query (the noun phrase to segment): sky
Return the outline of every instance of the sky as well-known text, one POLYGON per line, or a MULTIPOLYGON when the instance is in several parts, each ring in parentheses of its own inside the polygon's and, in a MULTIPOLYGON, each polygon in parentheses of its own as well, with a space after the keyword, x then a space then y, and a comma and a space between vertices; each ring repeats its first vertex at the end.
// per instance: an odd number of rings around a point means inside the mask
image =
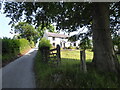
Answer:
MULTIPOLYGON (((0 12, 0 38, 6 37, 11 38, 14 36, 14 35, 10 33, 11 31, 11 27, 12 26, 8 25, 11 19, 7 17, 6 18, 4 13, 3 15, 3 7, 2 8, 0 12)), ((1 5, 3 6, 3 4, 1 5)))
POLYGON ((11 26, 7 24, 10 22, 10 18, 5 17, 5 15, 0 13, 0 36, 1 38, 4 37, 12 38, 13 36, 14 35, 10 33, 11 29, 11 26))

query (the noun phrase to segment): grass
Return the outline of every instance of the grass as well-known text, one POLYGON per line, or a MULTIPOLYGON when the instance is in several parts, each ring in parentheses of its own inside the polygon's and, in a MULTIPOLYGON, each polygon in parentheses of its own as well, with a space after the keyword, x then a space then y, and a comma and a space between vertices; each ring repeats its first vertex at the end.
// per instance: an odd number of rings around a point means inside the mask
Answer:
MULTIPOLYGON (((87 73, 83 73, 80 69, 79 51, 79 50, 72 51, 67 50, 63 50, 61 53, 61 58, 62 56, 61 63, 58 67, 48 65, 48 64, 43 63, 41 59, 41 55, 39 51, 38 51, 37 55, 35 59, 35 70, 36 78, 37 88, 92 88, 113 88, 120 87, 120 83, 116 76, 114 74, 108 73, 101 74, 96 72, 93 68, 92 70, 91 67, 88 67, 88 71, 87 73)), ((92 58, 93 53, 89 51, 86 51, 87 55, 87 62, 90 62, 92 58)))
POLYGON ((77 50, 70 50, 66 49, 68 50, 62 50, 61 54, 61 58, 68 58, 73 59, 80 60, 80 56, 79 52, 81 51, 77 50))
MULTIPOLYGON (((61 54, 61 58, 67 58, 71 59, 80 60, 80 50, 62 50, 61 54)), ((93 57, 93 52, 89 51, 91 50, 87 50, 85 51, 86 55, 86 60, 87 62, 91 62, 91 61, 93 57)))

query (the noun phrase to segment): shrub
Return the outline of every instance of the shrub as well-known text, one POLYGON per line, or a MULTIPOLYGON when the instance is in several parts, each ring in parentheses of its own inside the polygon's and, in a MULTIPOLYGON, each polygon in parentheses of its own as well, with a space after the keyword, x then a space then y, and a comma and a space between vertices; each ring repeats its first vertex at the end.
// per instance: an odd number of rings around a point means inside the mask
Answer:
POLYGON ((32 41, 28 42, 30 43, 30 47, 33 48, 35 47, 34 42, 32 41))
POLYGON ((18 40, 14 40, 5 38, 5 39, 2 40, 2 53, 5 54, 14 53, 12 54, 17 54, 19 50, 19 41, 18 40))
POLYGON ((2 61, 11 59, 12 58, 19 54, 21 54, 27 50, 30 49, 29 43, 28 40, 24 39, 14 39, 16 40, 12 39, 5 38, 3 39, 2 40, 2 57, 3 57, 2 61))
POLYGON ((2 64, 3 62, 2 66, 3 66, 15 59, 18 54, 24 54, 22 53, 26 52, 26 50, 30 49, 29 43, 28 40, 24 39, 13 39, 3 38, 2 41, 2 64))
POLYGON ((18 39, 19 43, 20 53, 24 52, 26 49, 30 49, 29 41, 25 39, 18 39))
POLYGON ((47 38, 42 38, 39 43, 39 49, 46 48, 51 48, 52 45, 50 44, 50 40, 45 39, 47 38))

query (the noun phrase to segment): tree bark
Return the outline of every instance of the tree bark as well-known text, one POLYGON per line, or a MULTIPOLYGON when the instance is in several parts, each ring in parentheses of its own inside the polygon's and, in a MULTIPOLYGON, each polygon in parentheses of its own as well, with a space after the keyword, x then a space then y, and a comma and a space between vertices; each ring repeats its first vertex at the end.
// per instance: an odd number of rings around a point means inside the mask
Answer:
POLYGON ((118 72, 119 68, 119 63, 115 55, 113 48, 111 36, 109 23, 110 25, 109 18, 109 4, 107 3, 93 3, 93 41, 94 55, 93 62, 96 67, 101 71, 114 72, 118 72))

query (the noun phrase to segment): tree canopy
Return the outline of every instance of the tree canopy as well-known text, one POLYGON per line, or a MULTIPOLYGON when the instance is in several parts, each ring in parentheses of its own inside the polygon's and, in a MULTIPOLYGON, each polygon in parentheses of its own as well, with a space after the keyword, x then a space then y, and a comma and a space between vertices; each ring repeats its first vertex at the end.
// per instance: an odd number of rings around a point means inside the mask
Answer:
POLYGON ((34 40, 38 35, 38 33, 33 26, 25 22, 19 22, 18 24, 13 26, 14 28, 15 33, 19 33, 19 38, 25 38, 30 41, 33 40, 34 42, 34 40))
POLYGON ((52 24, 48 25, 47 26, 47 27, 42 28, 42 25, 38 25, 40 26, 35 29, 32 25, 31 25, 26 22, 18 22, 18 24, 17 25, 13 24, 12 26, 12 30, 13 28, 15 33, 19 33, 19 35, 15 35, 14 38, 25 38, 30 41, 35 41, 33 42, 37 43, 37 39, 40 38, 42 38, 45 30, 48 30, 50 32, 55 32, 55 28, 52 24))
POLYGON ((55 32, 55 27, 51 24, 47 25, 46 27, 42 27, 42 23, 41 25, 38 25, 40 26, 36 28, 37 32, 39 32, 39 37, 42 38, 45 30, 48 30, 50 32, 55 32))
MULTIPOLYGON (((34 2, 6 2, 5 5, 4 10, 4 14, 5 12, 6 16, 11 18, 11 22, 9 23, 14 23, 19 21, 22 17, 23 13, 25 16, 26 23, 27 22, 31 23, 37 26, 39 26, 41 24, 44 26, 42 27, 49 25, 49 23, 53 23, 53 22, 57 23, 57 29, 64 29, 69 32, 75 31, 79 28, 85 26, 90 29, 90 28, 92 24, 92 10, 94 9, 92 3, 87 3, 63 2, 40 2, 42 3, 34 2)), ((117 3, 109 3, 110 9, 110 13, 111 19, 110 17, 111 23, 110 21, 111 27, 112 28, 116 28, 114 29, 115 32, 115 29, 118 30, 119 26, 120 21, 119 23, 120 12, 119 8, 120 10, 119 2, 115 2, 117 3)))

